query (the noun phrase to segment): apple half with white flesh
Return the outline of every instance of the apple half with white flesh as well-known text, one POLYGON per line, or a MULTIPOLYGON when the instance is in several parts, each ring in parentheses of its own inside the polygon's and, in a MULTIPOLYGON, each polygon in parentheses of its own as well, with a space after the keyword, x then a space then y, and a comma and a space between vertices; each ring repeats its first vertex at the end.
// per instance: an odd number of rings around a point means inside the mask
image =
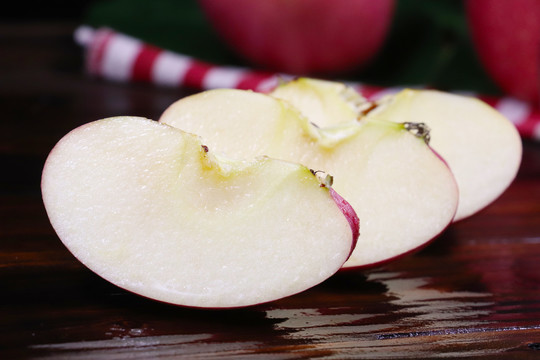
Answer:
POLYGON ((42 195, 49 219, 62 242, 81 262, 100 276, 118 286, 148 298, 185 306, 219 308, 240 307, 271 301, 300 292, 325 280, 341 268, 353 249, 358 235, 358 219, 351 207, 330 186, 330 176, 318 173, 298 164, 262 157, 245 161, 226 160, 217 156, 196 136, 155 121, 136 117, 115 117, 91 122, 72 131, 61 139, 48 156, 42 175, 42 195))
POLYGON ((521 162, 522 150, 521 138, 514 125, 499 112, 479 99, 435 90, 419 90, 405 89, 394 95, 387 96, 376 102, 368 102, 360 94, 354 95, 354 89, 338 82, 305 78, 300 78, 279 85, 270 94, 288 101, 295 106, 313 122, 318 125, 337 124, 353 121, 355 117, 361 122, 375 119, 400 123, 416 122, 426 124, 430 132, 429 144, 448 164, 456 179, 459 189, 459 204, 454 221, 468 217, 484 208, 502 194, 515 178, 521 162), (316 116, 312 115, 313 109, 329 102, 335 103, 321 108, 322 112, 316 116), (335 109, 348 109, 348 114, 344 111, 336 112, 335 109))
POLYGON ((361 233, 356 248, 344 267, 372 267, 404 255, 422 247, 444 230, 452 220, 457 207, 458 192, 454 178, 447 166, 429 147, 422 136, 418 136, 407 129, 415 124, 400 124, 384 121, 349 122, 339 126, 323 127, 315 126, 294 107, 288 103, 265 94, 233 89, 217 89, 203 92, 181 99, 174 103, 162 114, 160 121, 186 131, 199 134, 215 151, 237 159, 259 155, 263 155, 303 164, 313 169, 320 169, 332 174, 334 179, 333 188, 351 204, 359 216, 361 233))

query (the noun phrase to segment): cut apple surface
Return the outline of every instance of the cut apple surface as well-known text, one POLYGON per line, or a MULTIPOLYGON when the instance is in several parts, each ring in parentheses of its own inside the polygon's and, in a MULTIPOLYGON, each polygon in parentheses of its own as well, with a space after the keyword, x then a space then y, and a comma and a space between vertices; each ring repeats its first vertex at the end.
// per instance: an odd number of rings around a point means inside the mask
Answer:
POLYGON ((521 162, 522 150, 521 137, 513 124, 495 109, 480 100, 470 97, 431 90, 416 90, 406 89, 395 95, 381 100, 377 107, 367 117, 399 122, 419 121, 426 124, 430 129, 431 136, 430 145, 445 159, 455 176, 460 191, 459 204, 455 219, 456 221, 472 215, 484 208, 501 195, 515 178, 521 162))
POLYGON ((455 219, 456 221, 472 215, 488 205, 504 192, 515 177, 521 161, 522 146, 520 137, 514 125, 500 113, 480 100, 470 97, 432 90, 415 90, 407 89, 373 103, 367 101, 359 95, 354 96, 355 90, 340 83, 306 78, 301 78, 280 85, 270 93, 288 101, 295 106, 312 121, 319 126, 344 124, 351 121, 352 115, 341 116, 342 113, 331 109, 345 108, 356 109, 356 117, 360 122, 375 119, 400 123, 425 123, 430 131, 430 146, 447 162, 455 177, 459 188, 459 204, 455 219), (320 109, 318 116, 312 115, 314 109, 320 109), (320 105, 331 101, 334 105, 320 105), (321 98, 327 99, 321 102, 321 98))
POLYGON ((118 117, 95 121, 75 129, 59 141, 48 157, 42 174, 42 196, 50 221, 63 243, 82 263, 107 280, 132 292, 160 301, 187 306, 220 308, 245 306, 270 301, 300 292, 323 281, 337 271, 348 258, 358 236, 358 220, 353 210, 329 185, 329 177, 296 164, 264 157, 242 161, 228 160, 214 154, 198 137, 152 120, 134 117, 118 117))
POLYGON ((354 122, 358 120, 359 113, 371 106, 369 102, 351 87, 339 82, 308 78, 301 77, 293 80, 281 83, 269 93, 271 96, 285 100, 294 106, 306 117, 313 123, 320 127, 325 127, 350 122, 354 122))
POLYGON ((413 135, 403 124, 374 120, 360 123, 356 121, 329 127, 316 126, 295 107, 284 101, 264 94, 232 89, 220 89, 203 92, 181 99, 173 104, 162 114, 160 121, 189 132, 198 133, 213 150, 236 159, 245 159, 258 154, 300 163, 314 169, 324 170, 334 176, 333 188, 351 204, 359 216, 361 233, 356 248, 344 267, 364 267, 373 266, 406 254, 423 246, 445 229, 452 220, 457 206, 458 192, 454 178, 447 166, 426 144, 423 138, 413 135))

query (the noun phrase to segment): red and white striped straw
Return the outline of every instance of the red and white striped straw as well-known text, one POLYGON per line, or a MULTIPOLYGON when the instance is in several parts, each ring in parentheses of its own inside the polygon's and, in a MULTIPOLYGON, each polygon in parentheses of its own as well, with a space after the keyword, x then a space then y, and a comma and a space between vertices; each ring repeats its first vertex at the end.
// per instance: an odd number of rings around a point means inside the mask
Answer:
MULTIPOLYGON (((222 66, 202 61, 189 56, 169 51, 152 45, 130 36, 105 28, 94 29, 86 26, 80 26, 75 33, 75 40, 86 49, 86 69, 90 74, 114 81, 125 82, 135 81, 152 83, 159 86, 178 87, 187 87, 203 90, 226 88, 247 89, 262 92, 268 91, 275 87, 279 81, 294 77, 287 74, 258 71, 240 67, 222 66)), ((509 96, 497 97, 490 97, 480 94, 468 92, 463 94, 479 98, 495 108, 513 122, 523 138, 540 140, 540 110, 534 108, 531 104, 509 96)), ((356 83, 348 83, 369 100, 375 100, 386 95, 399 92, 404 87, 379 87, 356 83)))

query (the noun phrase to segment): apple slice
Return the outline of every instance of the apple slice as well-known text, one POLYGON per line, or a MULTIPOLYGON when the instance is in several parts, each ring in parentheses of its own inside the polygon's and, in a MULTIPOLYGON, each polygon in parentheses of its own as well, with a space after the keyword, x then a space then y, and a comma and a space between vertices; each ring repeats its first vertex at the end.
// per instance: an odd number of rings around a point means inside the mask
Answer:
POLYGON ((358 214, 361 222, 361 234, 356 248, 344 267, 365 267, 377 265, 420 248, 443 231, 452 220, 457 206, 458 193, 454 178, 447 166, 426 144, 423 138, 414 135, 406 129, 408 125, 376 120, 359 123, 355 121, 332 127, 318 127, 313 124, 289 103, 264 94, 232 89, 219 89, 202 92, 182 99, 172 104, 162 115, 160 121, 181 129, 201 135, 212 149, 237 159, 261 155, 297 162, 314 169, 321 169, 334 175, 333 188, 351 204, 358 214))
POLYGON ((416 90, 406 89, 393 96, 386 97, 379 102, 377 108, 370 112, 367 117, 399 122, 420 121, 426 124, 431 130, 430 144, 447 162, 455 176, 460 192, 458 209, 456 214, 455 221, 471 216, 487 206, 502 194, 514 180, 521 162, 522 152, 522 142, 516 127, 506 118, 492 107, 475 98, 432 90, 416 90))
POLYGON ((471 216, 488 205, 504 192, 516 176, 521 160, 522 146, 520 137, 514 125, 500 113, 485 103, 475 98, 431 90, 415 90, 407 89, 373 103, 366 101, 360 94, 354 95, 355 90, 339 82, 325 81, 307 78, 301 78, 280 85, 269 94, 286 100, 295 106, 314 123, 321 126, 349 123, 354 116, 350 114, 345 116, 335 109, 356 109, 356 117, 361 121, 376 119, 400 123, 415 122, 425 123, 430 130, 430 146, 447 162, 455 177, 459 188, 459 203, 455 221, 471 216), (321 110, 317 116, 312 113, 314 109, 321 110))
POLYGON ((135 293, 160 301, 186 306, 219 308, 245 306, 270 301, 300 292, 321 282, 339 270, 350 254, 358 235, 358 220, 352 208, 329 187, 329 176, 316 173, 300 165, 263 157, 242 162, 227 160, 214 156, 197 137, 152 120, 134 117, 119 117, 95 121, 75 129, 58 142, 48 157, 42 175, 43 200, 52 225, 65 245, 81 262, 108 281, 135 293))

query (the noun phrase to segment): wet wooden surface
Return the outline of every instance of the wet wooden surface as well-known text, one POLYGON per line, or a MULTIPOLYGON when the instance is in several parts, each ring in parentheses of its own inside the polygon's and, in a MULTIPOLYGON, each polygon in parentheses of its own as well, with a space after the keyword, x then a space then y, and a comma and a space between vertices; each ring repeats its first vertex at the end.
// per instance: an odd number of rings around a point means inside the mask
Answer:
POLYGON ((523 164, 516 180, 504 195, 484 211, 451 227, 434 243, 417 254, 372 271, 338 274, 322 284, 301 294, 260 306, 226 311, 190 309, 161 304, 126 292, 104 281, 85 268, 64 248, 49 224, 40 197, 39 184, 43 162, 50 149, 68 131, 86 122, 114 115, 136 115, 156 118, 167 105, 186 94, 187 90, 161 89, 142 84, 112 84, 87 77, 82 71, 82 54, 71 38, 75 24, 0 25, 0 164, 2 169, 0 195, 0 359, 48 358, 53 359, 138 359, 161 358, 301 359, 322 358, 330 359, 359 358, 399 359, 412 358, 540 358, 540 143, 525 142, 523 164))

